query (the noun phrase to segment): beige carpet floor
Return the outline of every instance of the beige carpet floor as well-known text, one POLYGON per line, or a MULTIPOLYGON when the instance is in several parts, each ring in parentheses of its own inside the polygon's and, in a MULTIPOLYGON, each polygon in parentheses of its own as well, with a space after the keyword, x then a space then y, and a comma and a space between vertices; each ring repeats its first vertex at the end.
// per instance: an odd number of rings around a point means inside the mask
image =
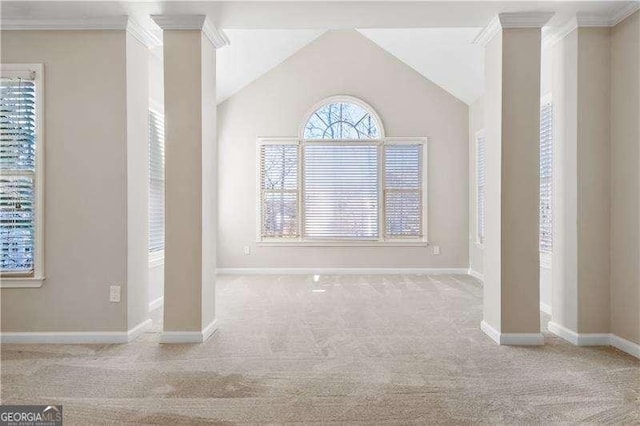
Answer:
POLYGON ((575 347, 545 332, 545 347, 499 347, 480 331, 482 288, 475 279, 460 275, 424 275, 346 276, 274 276, 220 277, 217 290, 219 330, 207 343, 196 345, 158 345, 159 325, 133 343, 120 345, 3 345, 1 349, 1 387, 3 403, 55 403, 64 405, 65 424, 128 423, 132 424, 265 423, 469 424, 474 423, 501 424, 546 423, 639 424, 640 361, 610 347, 575 347))

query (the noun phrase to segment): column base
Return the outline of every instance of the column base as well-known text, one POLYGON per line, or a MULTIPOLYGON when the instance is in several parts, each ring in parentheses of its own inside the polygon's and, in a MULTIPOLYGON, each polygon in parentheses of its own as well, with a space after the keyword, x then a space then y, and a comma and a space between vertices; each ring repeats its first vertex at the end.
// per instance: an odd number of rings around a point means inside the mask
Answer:
POLYGON ((160 337, 160 343, 178 344, 183 343, 203 343, 217 331, 217 321, 213 320, 207 327, 200 331, 164 331, 160 337))
POLYGON ((483 320, 480 326, 482 331, 486 334, 493 340, 500 345, 519 346, 535 346, 544 345, 544 338, 542 333, 501 333, 487 323, 483 320))

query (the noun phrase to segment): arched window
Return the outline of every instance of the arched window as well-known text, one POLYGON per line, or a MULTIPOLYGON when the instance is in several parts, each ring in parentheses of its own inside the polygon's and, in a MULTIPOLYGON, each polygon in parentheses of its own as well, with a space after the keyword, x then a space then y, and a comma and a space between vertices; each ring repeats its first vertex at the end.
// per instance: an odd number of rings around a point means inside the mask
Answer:
POLYGON ((338 140, 377 139, 383 138, 382 124, 376 113, 365 103, 353 97, 334 97, 325 100, 314 108, 305 121, 302 138, 307 140, 328 139, 338 140))
POLYGON ((303 244, 326 244, 332 242, 359 241, 363 243, 383 243, 410 239, 426 244, 424 225, 426 218, 426 175, 423 158, 425 138, 385 138, 381 120, 370 106, 356 98, 340 96, 327 99, 318 104, 304 117, 298 138, 264 138, 259 140, 260 218, 259 241, 275 241, 296 240, 303 244))

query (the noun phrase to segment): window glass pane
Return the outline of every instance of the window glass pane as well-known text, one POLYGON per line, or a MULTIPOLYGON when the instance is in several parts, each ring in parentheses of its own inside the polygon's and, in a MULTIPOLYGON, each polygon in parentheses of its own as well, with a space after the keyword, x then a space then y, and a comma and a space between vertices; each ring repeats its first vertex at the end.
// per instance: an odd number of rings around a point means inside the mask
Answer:
POLYGON ((154 252, 164 250, 164 241, 165 237, 164 228, 164 185, 165 181, 164 162, 164 117, 160 114, 154 111, 149 111, 149 174, 150 179, 149 188, 149 251, 154 252))
POLYGON ((547 103, 541 107, 540 155, 540 252, 551 252, 553 243, 553 136, 553 108, 551 103, 547 103))
POLYGON ((3 272, 29 272, 33 270, 34 240, 34 183, 31 177, 11 177, 3 176, 0 180, 0 235, 1 267, 3 272))
POLYGON ((341 145, 337 144, 317 145, 305 145, 304 152, 305 183, 304 188, 304 228, 305 236, 311 238, 350 239, 377 239, 378 235, 378 147, 374 145, 341 145))
POLYGON ((373 139, 382 137, 377 121, 373 115, 364 108, 354 103, 339 102, 325 105, 316 111, 309 119, 305 126, 304 135, 304 139, 373 139))
POLYGON ((477 213, 476 217, 477 221, 476 225, 477 229, 477 239, 479 243, 484 243, 485 227, 485 166, 485 135, 478 135, 476 141, 476 205, 477 213))
POLYGON ((386 237, 422 237, 422 145, 387 145, 385 149, 385 205, 386 237))
POLYGON ((262 237, 298 237, 298 145, 261 145, 260 163, 261 173, 262 237))
POLYGON ((1 78, 0 87, 0 171, 2 175, 0 179, 0 264, 2 272, 21 273, 30 273, 34 270, 35 222, 34 210, 35 196, 34 184, 36 161, 36 118, 35 83, 29 80, 1 78))

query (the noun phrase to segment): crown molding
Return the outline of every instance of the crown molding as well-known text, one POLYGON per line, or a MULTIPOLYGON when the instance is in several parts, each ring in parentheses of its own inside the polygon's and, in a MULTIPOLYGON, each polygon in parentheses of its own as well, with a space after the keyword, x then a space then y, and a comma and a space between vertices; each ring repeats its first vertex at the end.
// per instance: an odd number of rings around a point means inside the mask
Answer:
POLYGON ((554 14, 554 12, 515 12, 511 13, 500 13, 498 16, 502 29, 521 28, 542 28, 551 18, 554 14))
POLYGON ((631 1, 613 13, 610 19, 610 26, 614 26, 618 24, 637 11, 640 10, 640 1, 631 1))
POLYGON ((142 26, 135 20, 129 19, 128 23, 126 27, 126 31, 143 44, 150 49, 154 47, 162 45, 162 40, 150 31, 142 26))
POLYGON ((500 21, 496 15, 480 32, 473 41, 474 44, 478 44, 482 46, 486 46, 501 29, 500 21))
POLYGON ((222 30, 216 28, 205 15, 151 15, 151 19, 163 30, 201 30, 216 49, 223 47, 229 44, 229 40, 222 30))
POLYGON ((118 16, 111 16, 71 19, 34 19, 30 18, 24 19, 1 19, 0 24, 1 30, 126 30, 129 18, 125 15, 118 16))

